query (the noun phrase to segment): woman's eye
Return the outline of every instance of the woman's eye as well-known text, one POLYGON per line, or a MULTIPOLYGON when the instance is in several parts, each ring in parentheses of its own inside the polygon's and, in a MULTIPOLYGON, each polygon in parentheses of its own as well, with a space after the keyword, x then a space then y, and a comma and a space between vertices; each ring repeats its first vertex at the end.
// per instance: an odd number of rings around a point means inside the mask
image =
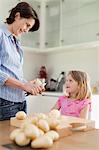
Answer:
POLYGON ((29 28, 29 25, 26 26, 29 28))
POLYGON ((26 24, 27 28, 30 28, 30 25, 28 24, 26 24))

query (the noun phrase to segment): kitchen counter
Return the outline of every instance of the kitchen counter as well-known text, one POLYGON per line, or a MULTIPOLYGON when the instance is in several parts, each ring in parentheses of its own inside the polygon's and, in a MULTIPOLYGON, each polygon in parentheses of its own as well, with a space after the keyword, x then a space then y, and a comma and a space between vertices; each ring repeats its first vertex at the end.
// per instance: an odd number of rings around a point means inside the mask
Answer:
MULTIPOLYGON (((64 95, 64 93, 63 92, 53 91, 44 91, 46 92, 42 92, 42 96, 47 96, 58 97, 64 95)), ((95 94, 91 94, 94 96, 99 96, 99 93, 93 93, 95 94)))
MULTIPOLYGON (((63 138, 62 138, 59 140, 55 142, 54 143, 52 147, 46 150, 49 150, 78 150, 99 150, 99 141, 98 143, 99 135, 99 130, 97 129, 94 130, 85 132, 75 132, 70 136, 63 138)), ((15 127, 11 127, 9 121, 0 121, 0 150, 32 150, 29 146, 27 147, 19 148, 21 147, 17 146, 13 143, 12 142, 9 138, 10 131, 11 132, 14 128, 15 127)))
POLYGON ((54 97, 58 97, 63 95, 63 92, 54 92, 50 91, 46 91, 42 93, 42 96, 49 96, 54 97))

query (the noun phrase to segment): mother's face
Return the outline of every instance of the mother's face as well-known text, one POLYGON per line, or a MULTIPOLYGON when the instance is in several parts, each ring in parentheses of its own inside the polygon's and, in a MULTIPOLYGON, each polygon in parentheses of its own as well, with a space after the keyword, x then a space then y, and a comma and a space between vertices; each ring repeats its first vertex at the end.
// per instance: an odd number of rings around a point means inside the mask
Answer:
POLYGON ((35 19, 31 18, 26 19, 28 18, 24 18, 20 17, 20 13, 17 13, 15 17, 15 20, 12 25, 12 32, 15 36, 19 36, 23 34, 24 33, 28 32, 33 26, 35 23, 35 19))

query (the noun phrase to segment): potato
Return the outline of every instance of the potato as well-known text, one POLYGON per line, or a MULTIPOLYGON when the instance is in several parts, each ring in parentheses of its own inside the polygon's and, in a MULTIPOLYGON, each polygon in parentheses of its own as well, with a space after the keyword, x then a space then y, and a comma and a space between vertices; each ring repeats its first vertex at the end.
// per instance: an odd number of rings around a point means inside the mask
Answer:
POLYGON ((31 123, 35 125, 37 125, 38 120, 39 120, 37 116, 33 116, 31 119, 31 123))
POLYGON ((49 125, 50 129, 56 129, 56 126, 61 122, 56 118, 51 118, 51 117, 47 119, 47 121, 49 125))
POLYGON ((42 86, 42 84, 41 80, 37 78, 36 80, 36 84, 40 86, 42 86))
POLYGON ((40 136, 44 135, 44 131, 38 128, 39 130, 40 136))
MULTIPOLYGON (((66 128, 66 125, 58 124, 60 125, 57 125, 55 129, 56 131, 61 129, 66 128)), ((68 129, 68 126, 67 127, 68 129)))
POLYGON ((31 123, 26 120, 26 122, 22 123, 20 126, 20 127, 23 132, 28 125, 29 124, 31 123))
POLYGON ((49 117, 58 118, 60 117, 60 111, 56 110, 58 109, 54 109, 50 111, 48 115, 49 117))
POLYGON ((64 115, 61 115, 60 118, 60 120, 68 120, 68 117, 64 115))
POLYGON ((36 126, 32 124, 27 124, 24 129, 24 132, 26 136, 27 137, 33 140, 34 139, 40 136, 40 132, 37 126, 36 126))
POLYGON ((56 131, 52 130, 48 131, 47 134, 46 132, 44 136, 48 136, 54 141, 55 141, 59 139, 59 135, 56 131))
POLYGON ((39 113, 35 114, 39 121, 40 118, 41 119, 46 119, 48 117, 43 113, 39 113))
POLYGON ((40 137, 31 142, 31 147, 34 148, 48 148, 52 146, 53 144, 53 140, 48 136, 40 136, 40 137))
POLYGON ((20 134, 19 132, 15 138, 16 145, 17 144, 20 146, 25 146, 29 144, 30 143, 30 139, 25 136, 24 132, 20 132, 20 134))
POLYGON ((37 124, 39 128, 43 130, 44 132, 48 132, 49 130, 50 129, 47 121, 43 119, 41 119, 37 122, 39 123, 37 124))
POLYGON ((16 136, 17 136, 18 132, 19 134, 21 130, 20 129, 16 129, 12 131, 10 135, 10 139, 13 141, 14 141, 16 136))
POLYGON ((20 111, 16 113, 16 118, 20 120, 24 120, 27 116, 25 112, 24 111, 20 111))
POLYGON ((41 80, 37 78, 35 83, 39 86, 42 86, 44 88, 46 84, 44 78, 41 82, 41 80))

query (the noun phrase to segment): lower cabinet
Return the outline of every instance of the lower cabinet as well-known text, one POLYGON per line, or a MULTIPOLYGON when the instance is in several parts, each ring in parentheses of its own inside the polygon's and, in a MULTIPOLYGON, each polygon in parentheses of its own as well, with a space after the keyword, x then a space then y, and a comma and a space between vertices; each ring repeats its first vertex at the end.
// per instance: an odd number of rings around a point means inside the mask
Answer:
POLYGON ((39 95, 37 96, 28 96, 27 103, 27 111, 28 115, 30 115, 34 113, 35 112, 42 113, 46 113, 50 111, 51 109, 55 104, 58 99, 58 97, 50 96, 45 96, 39 95))
MULTIPOLYGON (((27 103, 27 111, 28 115, 31 115, 35 112, 42 113, 46 113, 50 111, 51 109, 55 104, 58 99, 59 95, 55 96, 45 96, 40 95, 36 96, 28 96, 27 103)), ((93 95, 92 98, 91 111, 89 115, 89 119, 94 120, 95 122, 95 127, 99 129, 99 94, 97 95, 93 95)))

